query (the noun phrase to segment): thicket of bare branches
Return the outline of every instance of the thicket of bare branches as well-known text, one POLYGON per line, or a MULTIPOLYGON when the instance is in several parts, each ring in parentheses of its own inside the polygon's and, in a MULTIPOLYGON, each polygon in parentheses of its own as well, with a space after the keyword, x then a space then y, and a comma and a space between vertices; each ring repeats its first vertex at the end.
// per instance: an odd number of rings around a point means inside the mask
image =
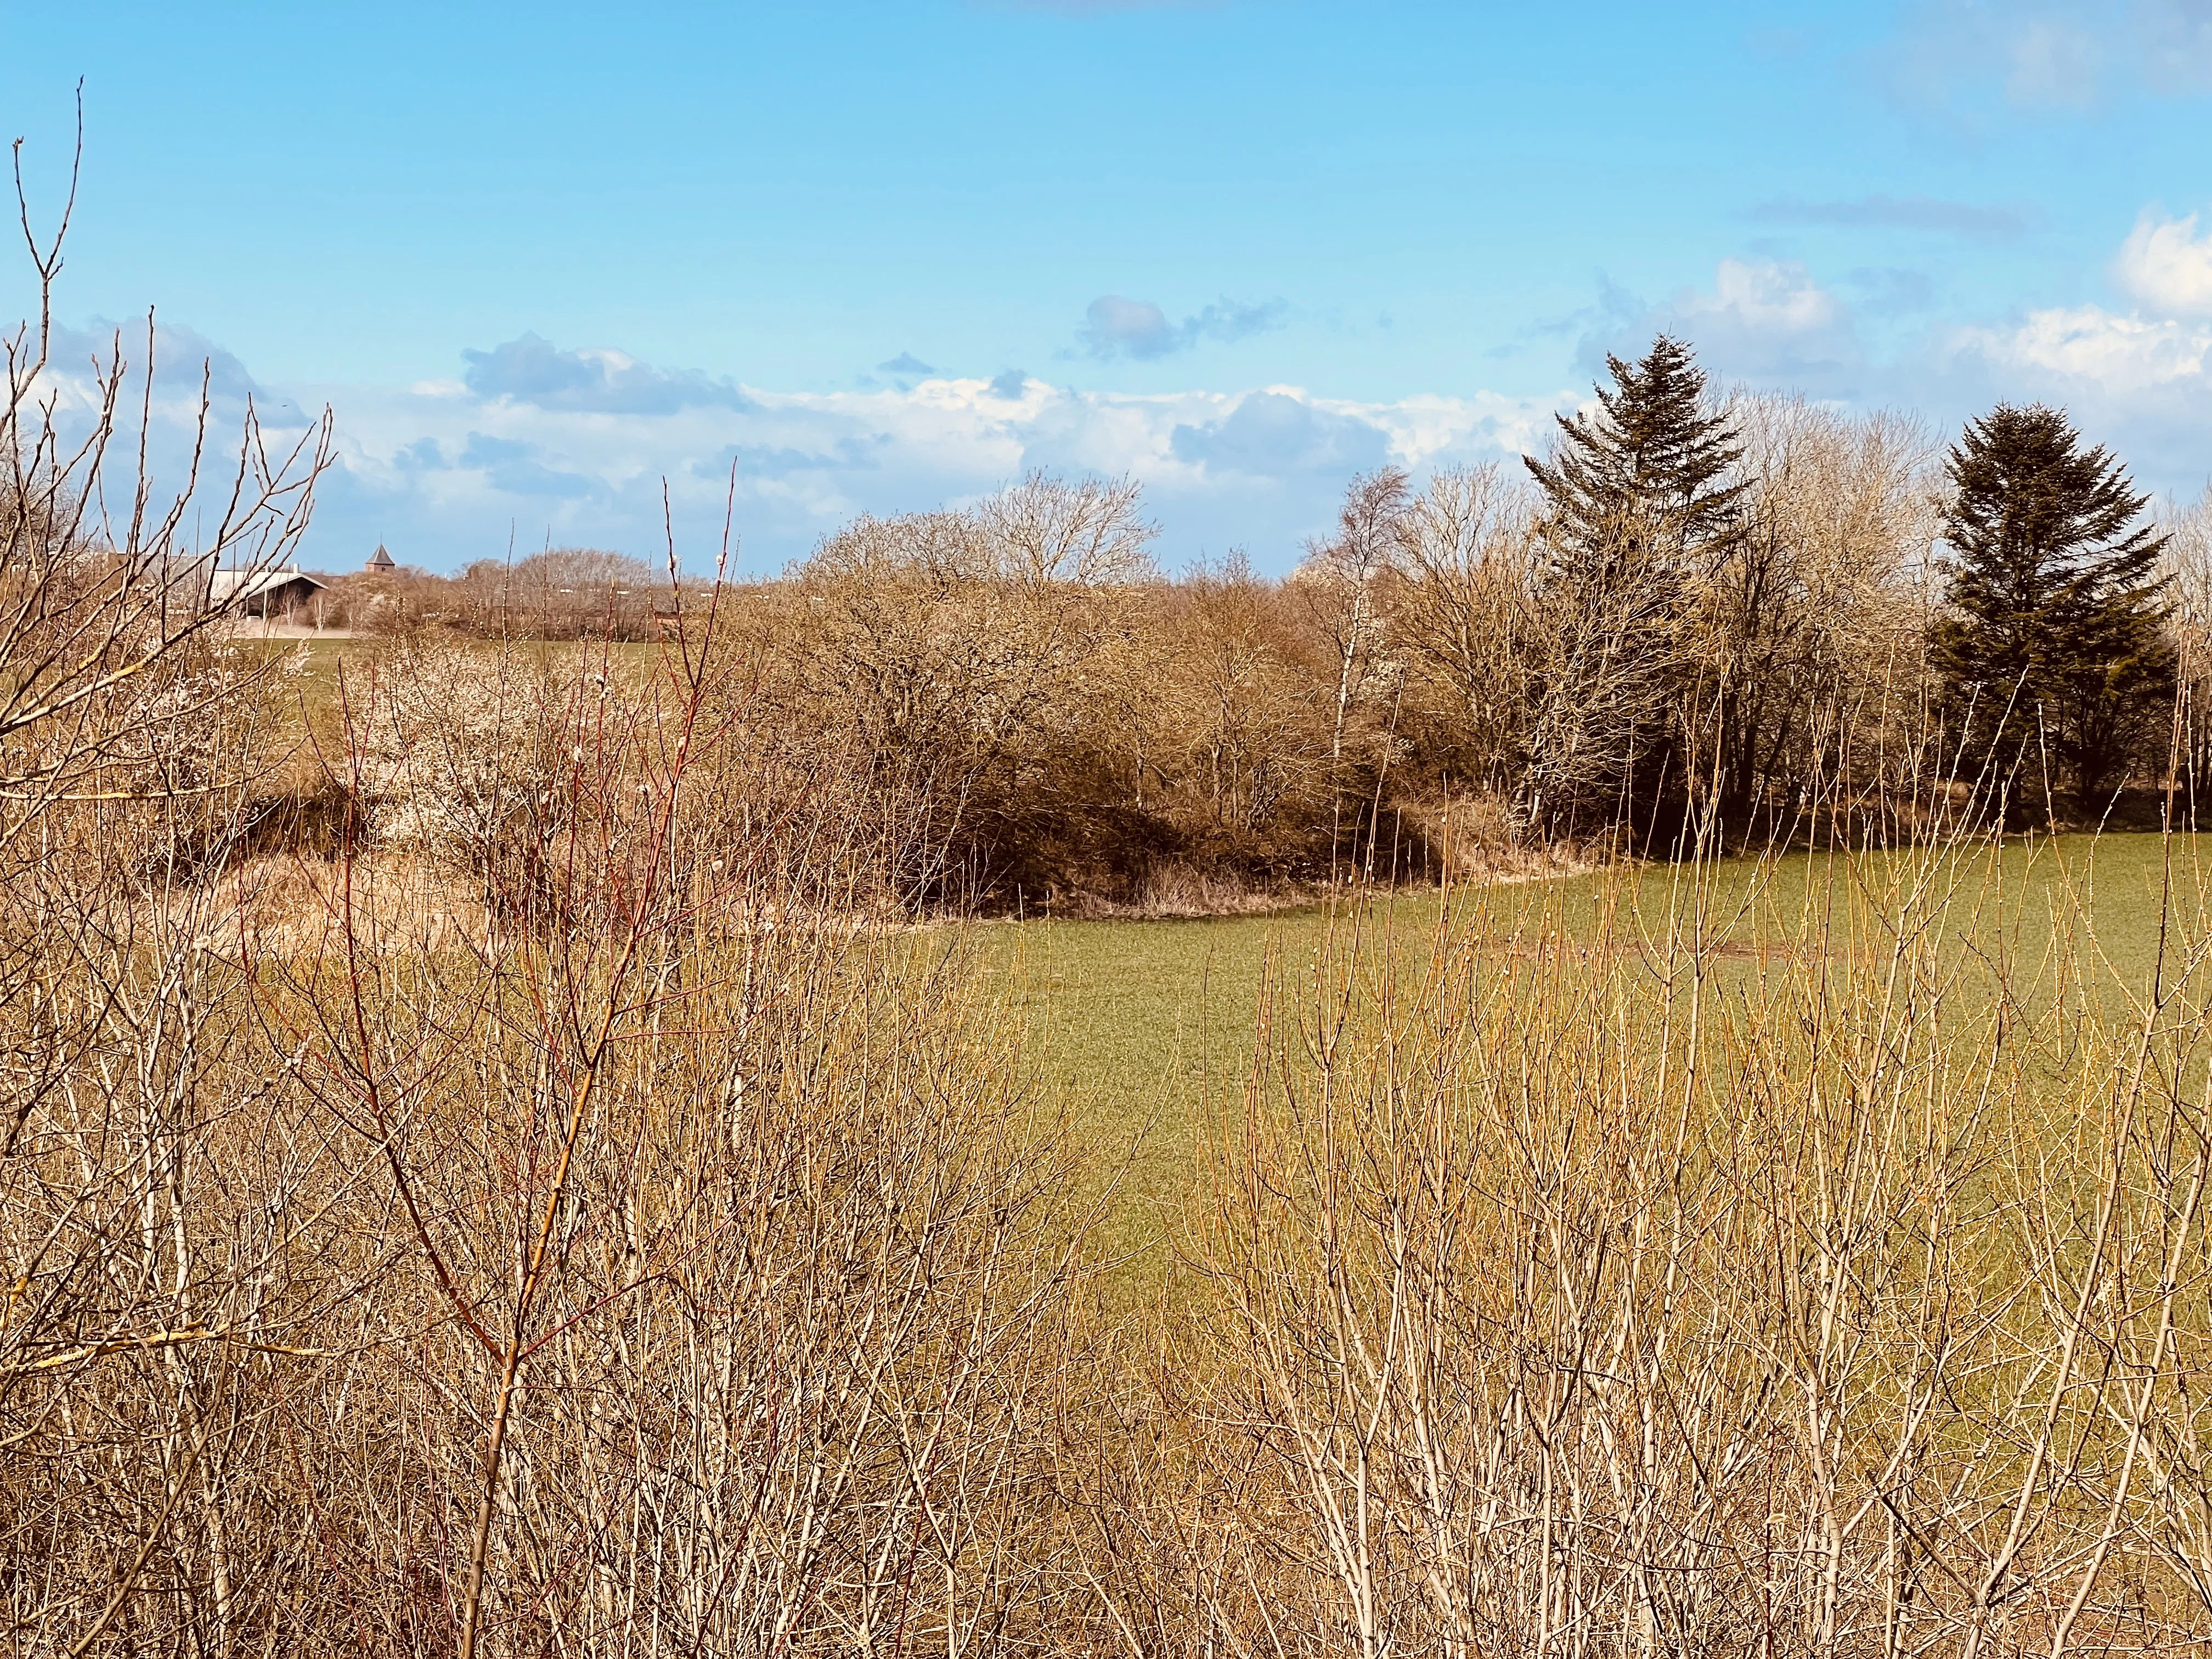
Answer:
MULTIPOLYGON (((334 857, 258 855, 250 835, 258 776, 283 738, 276 674, 173 577, 180 550, 118 556, 100 532, 100 580, 70 586, 42 547, 24 563, 26 624, 4 642, 12 688, 0 1022, 8 1108, 0 1152, 0 1593, 14 1651, 47 1652, 701 1650, 773 1652, 982 1641, 1035 1601, 1043 1563, 1021 1544, 1037 1517, 1055 1398, 1045 1385, 1080 1272, 1060 1142, 958 953, 852 929, 850 879, 876 833, 763 761, 744 686, 710 653, 714 614, 642 675, 597 656, 411 644, 342 678, 325 761, 344 806, 334 857)), ((317 461, 310 451, 258 521, 295 525, 317 461)), ((96 443, 76 493, 99 497, 96 443)))
MULTIPOLYGON (((1375 876, 1432 878, 1448 869, 1529 867, 1616 850, 1907 840, 1944 823, 1950 803, 1924 651, 1938 504, 1928 436, 1905 418, 1846 416, 1786 399, 1740 398, 1715 409, 1731 435, 1728 532, 1660 567, 1565 557, 1528 479, 1498 466, 1443 471, 1418 487, 1395 468, 1352 481, 1337 526, 1286 580, 1261 578, 1241 555, 1164 578, 1134 483, 1034 477, 963 509, 856 520, 776 580, 717 588, 716 683, 745 686, 753 765, 802 777, 881 827, 872 884, 884 903, 1088 913, 1221 908, 1375 876)), ((699 607, 613 556, 555 553, 440 579, 398 577, 386 700, 468 695, 481 725, 503 702, 467 665, 566 636, 635 641, 643 616, 664 641, 697 631, 699 607), (403 665, 428 650, 459 652, 452 681, 403 665)), ((2135 781, 2154 782, 2160 757, 2142 757, 2135 781)))
MULTIPOLYGON (((1899 842, 1940 833, 1962 810, 1926 656, 1941 502, 1929 437, 1908 418, 1847 416, 1785 398, 1739 398, 1717 409, 1733 437, 1727 532, 1662 567, 1565 560, 1528 480, 1497 466, 1442 471, 1417 489, 1395 469, 1353 481, 1338 526, 1285 581, 1260 579, 1240 557, 1164 580, 1150 569, 1133 488, 1034 478, 969 512, 859 522, 788 574, 732 600, 781 721, 811 748, 841 750, 918 861, 885 880, 906 901, 1156 908, 1165 893, 1309 890, 1353 877, 1534 866, 1597 850, 1899 842), (1115 515, 1111 558, 1021 562, 994 552, 993 516, 1017 512, 1071 526, 1115 515)), ((2166 757, 2141 754, 2129 780, 2140 794, 2164 778, 2166 757)), ((2115 808, 2103 798, 2065 807, 2095 822, 2115 808)))
POLYGON ((1314 976, 1285 980, 1258 1067, 1218 1115, 1212 1181, 1193 1210, 1190 1321, 1164 1334, 1158 1370, 1086 1480, 1103 1636, 1133 1652, 1844 1654, 2179 1651, 2212 1630, 2203 1567, 2203 1378, 2212 1349, 2203 1295, 2212 1139, 2191 1079, 2203 1072, 2205 872, 2177 866, 2174 950, 2111 1024, 2068 1042, 2088 980, 1960 949, 1954 932, 2002 895, 1995 861, 1936 855, 1839 861, 1822 899, 1856 924, 1835 930, 1717 880, 1662 917, 1614 909, 1570 965, 1541 947, 1546 916, 1498 929, 1480 901, 1438 930, 1425 968, 1410 973, 1348 919, 1314 976), (1711 944, 1715 913, 1762 915, 1772 949, 1757 972, 1711 944))
MULTIPOLYGON (((1948 821, 1925 711, 1925 444, 1909 426, 1774 403, 1739 406, 1745 532, 1668 599, 1664 648, 1596 705, 1643 699, 1674 735, 1687 817, 1763 843, 1816 839, 1826 862, 1787 903, 1763 864, 1691 862, 1656 915, 1601 883, 1596 922, 1451 891, 1422 961, 1383 906, 1346 905, 1316 960, 1273 974, 1247 1072, 1219 1093, 1158 1295, 1135 1297, 1091 1237, 1117 1150, 1071 1135, 969 934, 905 927, 917 902, 1106 891, 1158 907, 1221 902, 1213 882, 1389 874, 1408 847, 1510 835, 1533 756, 1571 760, 1545 706, 1565 656, 1603 671, 1606 608, 1539 578, 1540 516, 1498 472, 1364 478, 1298 579, 1267 582, 1238 561, 1162 581, 1133 486, 1033 479, 969 510, 855 525, 779 585, 660 588, 682 624, 650 651, 422 630, 348 659, 312 732, 322 836, 268 834, 270 803, 295 785, 299 665, 225 631, 205 572, 283 559, 304 526, 327 428, 272 453, 250 415, 234 456, 157 495, 134 461, 127 398, 149 368, 118 348, 82 421, 56 400, 44 321, 10 344, 0 625, 0 1606, 10 1651, 50 1656, 363 1652, 1262 1656, 2108 1654, 2212 1644, 2212 1262, 2204 1215, 2212 880, 2167 843, 2157 960, 2130 979, 2100 960, 2087 892, 2060 878, 2057 949, 2012 955, 2014 866, 1948 821)), ((2204 743, 2206 540, 2200 507, 2172 542, 2185 688, 2172 764, 2193 788, 2204 743)), ((49 295, 57 246, 30 244, 49 295)))
POLYGON ((1670 846, 1909 839, 1942 817, 1942 748, 1927 714, 1925 556, 1935 524, 1926 441, 1909 423, 1773 401, 1738 404, 1743 531, 1641 623, 1632 592, 1584 592, 1544 575, 1544 524, 1524 481, 1496 467, 1442 472, 1417 492, 1394 470, 1354 482, 1339 527, 1286 581, 1262 580, 1239 557, 1164 581, 1151 570, 1133 488, 1034 478, 970 512, 860 521, 781 581, 736 595, 732 611, 781 725, 813 751, 839 750, 916 860, 886 877, 906 902, 1154 908, 1182 897, 1545 861, 1563 836, 1611 846, 1616 822, 1598 797, 1658 732, 1679 805, 1670 846), (994 550, 994 515, 1026 514, 1064 538, 1099 514, 1111 556, 1019 561, 994 550))
MULTIPOLYGON (((1905 843, 1978 811, 1929 658, 1944 498, 1934 439, 1909 416, 1845 414, 1789 398, 1740 396, 1702 404, 1723 459, 1705 528, 1678 546, 1665 508, 1567 527, 1518 468, 1446 468, 1418 484, 1394 466, 1352 481, 1337 525, 1285 580, 1261 578, 1241 555, 1164 578, 1133 483, 1033 477, 963 509, 857 520, 775 580, 720 589, 724 678, 752 689, 757 762, 809 777, 884 828, 872 884, 885 904, 1088 914, 1216 908, 1328 890, 1348 879, 1547 866, 1735 847, 1905 843)), ((685 632, 674 594, 649 599, 642 571, 610 556, 562 553, 414 582, 393 629, 512 646, 584 634, 608 642, 685 632), (574 578, 557 617, 543 595, 574 578)), ((2056 773, 2041 784, 2051 823, 2154 823, 2172 765, 2197 766, 2193 737, 2172 757, 2148 743, 2092 799, 2056 773)), ((2191 593, 2197 544, 2181 515, 2170 596, 2191 593)), ((2203 606, 2190 599, 2164 622, 2186 657, 2203 606)))
POLYGON ((2205 495, 2187 507, 2167 507, 2162 527, 2170 534, 2165 556, 2171 574, 2172 632, 2177 648, 2179 711, 2169 762, 2192 829, 2212 805, 2207 766, 2212 766, 2212 488, 2205 495))

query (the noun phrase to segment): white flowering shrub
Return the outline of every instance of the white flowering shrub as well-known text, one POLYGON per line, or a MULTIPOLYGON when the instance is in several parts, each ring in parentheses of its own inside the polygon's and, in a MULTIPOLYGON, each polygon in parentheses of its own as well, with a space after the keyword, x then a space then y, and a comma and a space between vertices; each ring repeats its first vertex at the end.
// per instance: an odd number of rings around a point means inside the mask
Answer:
POLYGON ((559 832, 566 816, 562 738, 567 726, 565 701, 543 657, 522 652, 409 640, 376 665, 363 694, 347 696, 356 792, 376 842, 413 850, 496 886, 527 866, 559 832))

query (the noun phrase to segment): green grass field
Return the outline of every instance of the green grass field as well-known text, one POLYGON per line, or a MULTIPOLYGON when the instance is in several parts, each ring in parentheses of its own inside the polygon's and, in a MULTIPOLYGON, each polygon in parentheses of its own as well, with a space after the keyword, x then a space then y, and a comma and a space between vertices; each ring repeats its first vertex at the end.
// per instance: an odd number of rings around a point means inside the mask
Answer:
MULTIPOLYGON (((357 684, 367 665, 394 647, 391 640, 363 635, 295 639, 244 638, 240 643, 256 653, 255 661, 270 661, 289 656, 302 665, 288 687, 287 713, 295 712, 304 727, 325 730, 335 721, 342 669, 357 684)), ((514 648, 534 653, 605 649, 615 661, 641 672, 658 663, 662 647, 650 643, 618 642, 607 646, 589 643, 524 641, 514 648)), ((484 650, 499 649, 495 642, 476 642, 484 650)))
POLYGON ((2212 933, 2212 837, 2133 834, 2015 842, 1997 851, 1735 860, 1693 871, 1679 866, 1395 896, 1361 915, 1347 904, 1224 920, 1009 924, 984 929, 985 960, 1030 1024, 1041 1079, 1065 1105, 1097 1182, 1116 1179, 1105 1236, 1116 1249, 1144 1251, 1170 1234, 1195 1188, 1207 1103, 1235 1098, 1253 1064, 1257 1020, 1270 963, 1291 1005, 1308 987, 1330 930, 1363 929, 1362 956, 1420 973, 1437 944, 1458 945, 1473 933, 1524 960, 1559 952, 1576 960, 1602 930, 1656 982, 1670 931, 1692 925, 1717 984, 1742 986, 1781 962, 1834 953, 1839 930, 1880 933, 1898 911, 1900 892, 1917 886, 1969 993, 1981 983, 1994 995, 2000 962, 2014 995, 2046 1006, 2057 995, 2084 999, 2105 1018, 2124 1016, 2128 995, 2148 985, 2160 947, 2161 894, 2171 886, 2169 963, 2185 939, 2212 933))

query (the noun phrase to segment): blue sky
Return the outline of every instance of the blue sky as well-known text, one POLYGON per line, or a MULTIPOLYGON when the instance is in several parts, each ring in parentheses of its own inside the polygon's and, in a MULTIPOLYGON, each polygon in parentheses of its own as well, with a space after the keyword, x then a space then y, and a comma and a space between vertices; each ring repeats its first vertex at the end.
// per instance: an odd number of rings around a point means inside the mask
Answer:
MULTIPOLYGON (((657 550, 664 482, 690 562, 711 557, 732 462, 744 565, 772 569, 848 516, 955 502, 1039 465, 1142 477, 1169 564, 1243 546, 1263 568, 1286 568, 1351 472, 1391 458, 1420 469, 1510 455, 1586 392, 1604 355, 1676 330, 1722 381, 1923 411, 1938 430, 1999 396, 2059 398, 2155 489, 2194 496, 2212 472, 2212 0, 1832 5, 943 3, 184 6, 7 1, 0 92, 38 206, 58 201, 82 76, 88 132, 84 181, 60 309, 81 356, 113 321, 157 307, 172 367, 213 356, 227 418, 250 392, 280 422, 328 403, 341 435, 307 560, 344 568, 378 543, 432 568, 549 543, 657 550)), ((21 258, 0 264, 0 315, 25 310, 21 258)))

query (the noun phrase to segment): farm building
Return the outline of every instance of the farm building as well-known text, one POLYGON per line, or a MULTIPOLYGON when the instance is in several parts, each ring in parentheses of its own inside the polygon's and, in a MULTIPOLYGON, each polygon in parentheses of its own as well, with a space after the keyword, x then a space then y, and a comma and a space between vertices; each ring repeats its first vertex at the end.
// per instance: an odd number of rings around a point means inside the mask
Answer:
POLYGON ((291 566, 260 570, 216 570, 210 576, 210 605, 239 617, 268 620, 302 609, 316 594, 326 591, 326 584, 291 566))

